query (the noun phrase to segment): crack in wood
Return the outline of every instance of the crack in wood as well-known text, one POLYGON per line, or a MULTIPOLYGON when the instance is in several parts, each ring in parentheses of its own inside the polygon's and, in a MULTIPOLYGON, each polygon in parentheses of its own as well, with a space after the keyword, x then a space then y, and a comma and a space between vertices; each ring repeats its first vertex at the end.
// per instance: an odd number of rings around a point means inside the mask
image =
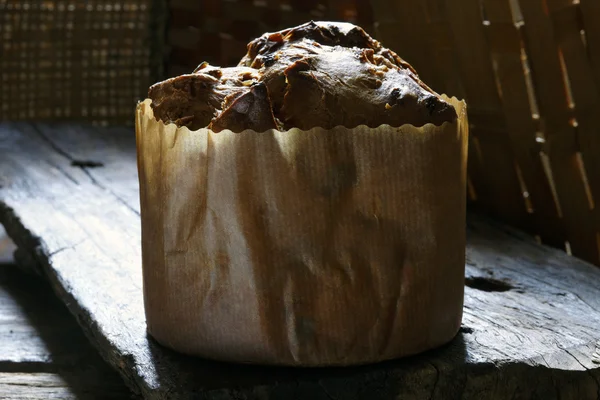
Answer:
POLYGON ((576 361, 595 382, 596 383, 597 391, 598 398, 600 399, 600 378, 594 374, 593 374, 591 370, 587 367, 573 354, 572 354, 570 350, 560 347, 564 351, 576 361))
POLYGON ((57 153, 61 155, 71 161, 73 161, 73 159, 70 155, 57 145, 48 137, 44 134, 42 130, 35 124, 29 124, 29 125, 38 135, 43 141, 47 144, 57 153))
MULTIPOLYGON (((37 135, 52 148, 55 152, 69 160, 72 166, 80 167, 83 172, 87 175, 93 184, 113 195, 117 200, 137 215, 141 214, 126 201, 109 188, 99 182, 90 172, 88 168, 91 167, 97 167, 104 166, 104 164, 100 162, 90 161, 81 161, 76 159, 63 149, 44 133, 42 129, 35 124, 30 124, 30 125, 37 135)), ((56 165, 52 165, 55 167, 66 176, 70 177, 63 169, 56 165)), ((73 181, 78 184, 78 183, 73 177, 73 181)))
POLYGON ((48 165, 49 165, 65 176, 68 179, 72 182, 77 185, 81 184, 63 168, 59 165, 55 163, 48 161, 46 161, 48 165))
POLYGON ((66 250, 70 250, 74 249, 78 246, 87 241, 87 239, 84 239, 72 245, 62 247, 47 254, 47 258, 51 258, 56 255, 66 250))
POLYGON ((118 201, 127 208, 135 214, 140 216, 140 212, 134 208, 124 199, 118 195, 113 191, 109 188, 99 182, 91 173, 87 168, 82 168, 85 174, 89 177, 93 184, 106 191, 115 197, 117 201, 118 201))

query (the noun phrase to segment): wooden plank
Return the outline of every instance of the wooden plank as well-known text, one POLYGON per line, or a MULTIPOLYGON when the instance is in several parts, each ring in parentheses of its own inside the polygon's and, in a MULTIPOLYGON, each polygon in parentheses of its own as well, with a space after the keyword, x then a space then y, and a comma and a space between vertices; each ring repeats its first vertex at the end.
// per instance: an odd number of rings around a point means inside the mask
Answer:
POLYGON ((68 383, 57 374, 47 373, 37 373, 33 374, 27 373, 0 373, 0 398, 5 399, 67 399, 78 399, 77 393, 70 389, 68 383))
MULTIPOLYGON (((8 373, 0 372, 0 399, 25 399, 29 400, 38 399, 42 400, 51 399, 69 399, 78 400, 93 399, 122 400, 132 398, 127 392, 120 390, 111 390, 110 384, 108 387, 103 385, 103 375, 96 375, 93 385, 83 387, 74 387, 72 383, 61 374, 53 373, 8 373)), ((89 384, 90 380, 77 383, 79 384, 89 384)))
MULTIPOLYGON (((99 398, 108 399, 125 399, 132 398, 132 393, 127 389, 119 375, 107 365, 85 337, 73 317, 52 291, 49 285, 37 276, 24 273, 21 268, 13 264, 14 245, 0 224, 0 399, 45 399, 49 398, 74 399, 99 398)), ((16 258, 18 260, 25 256, 19 252, 16 258)))
POLYGON ((496 64, 497 68, 496 74, 500 85, 503 111, 506 119, 507 131, 511 141, 516 160, 520 168, 532 208, 533 218, 534 223, 530 226, 530 233, 539 233, 545 243, 558 247, 563 247, 565 240, 564 231, 542 163, 539 153, 540 147, 536 140, 536 129, 532 114, 522 60, 522 49, 519 29, 513 20, 510 4, 510 0, 484 0, 484 5, 487 17, 490 23, 486 29, 492 57, 496 64))
POLYGON ((598 247, 593 218, 589 210, 589 204, 584 185, 576 160, 575 132, 569 121, 570 117, 567 96, 557 45, 555 40, 552 22, 547 12, 545 2, 541 0, 522 0, 520 6, 524 21, 523 31, 527 52, 533 72, 533 82, 545 128, 546 142, 545 150, 549 158, 558 198, 564 219, 567 236, 574 255, 589 260, 598 260, 598 247))
POLYGON ((34 276, 24 274, 16 265, 4 264, 0 266, 0 398, 102 398, 125 399, 131 397, 131 393, 125 386, 119 375, 108 366, 86 339, 80 328, 64 306, 54 294, 46 282, 34 276))
POLYGON ((116 128, 109 129, 110 134, 103 134, 108 131, 104 128, 86 127, 80 124, 72 124, 50 125, 42 123, 30 123, 22 126, 30 129, 57 152, 61 157, 69 161, 69 173, 76 179, 90 180, 97 186, 112 193, 125 206, 131 208, 133 212, 139 214, 139 195, 137 179, 137 168, 131 168, 131 160, 136 157, 135 137, 130 135, 130 129, 116 128), (96 140, 88 142, 81 142, 81 130, 92 132, 97 132, 96 140), (55 138, 61 138, 60 143, 56 142, 55 138))
POLYGON ((0 219, 20 249, 32 254, 58 294, 74 314, 92 342, 115 369, 119 371, 131 387, 148 398, 255 399, 263 398, 284 399, 310 399, 481 398, 481 392, 492 398, 555 398, 594 399, 600 391, 600 365, 592 362, 596 342, 600 337, 600 270, 558 251, 537 245, 529 239, 474 215, 468 220, 467 281, 463 326, 459 335, 448 346, 412 358, 363 367, 327 369, 292 369, 224 364, 179 355, 158 345, 146 335, 143 309, 140 246, 140 223, 133 199, 124 195, 134 183, 122 172, 111 179, 111 163, 135 172, 132 142, 133 132, 116 129, 99 131, 79 128, 76 135, 63 134, 65 127, 34 127, 23 124, 2 124, 0 130, 0 159, 0 219), (71 166, 73 159, 101 161, 105 166, 93 168, 71 166))
MULTIPOLYGON (((600 108, 600 82, 595 84, 592 66, 588 57, 588 53, 581 36, 580 15, 579 5, 568 1, 566 6, 562 7, 551 8, 556 40, 559 47, 562 52, 575 107, 575 116, 577 123, 577 133, 579 148, 582 154, 583 165, 579 166, 579 172, 583 178, 585 192, 589 195, 587 211, 591 214, 595 214, 595 218, 591 218, 592 224, 595 228, 595 235, 600 234, 600 214, 595 203, 600 201, 600 160, 598 156, 600 152, 600 137, 597 124, 597 112, 600 108)), ((596 247, 596 254, 587 259, 596 264, 600 264, 600 242, 596 247)), ((585 210, 580 211, 585 215, 585 210)))
POLYGON ((101 375, 96 376, 96 380, 95 384, 84 389, 78 388, 74 388, 69 381, 59 374, 53 373, 6 373, 0 372, 0 399, 25 399, 29 400, 38 399, 71 399, 75 400, 96 399, 100 398, 105 399, 121 400, 131 398, 126 392, 120 391, 111 391, 103 386, 101 375))
POLYGON ((444 15, 448 22, 453 40, 455 53, 469 106, 469 121, 472 127, 469 133, 478 137, 482 156, 481 168, 486 181, 482 183, 486 187, 491 196, 485 200, 495 214, 513 225, 531 230, 524 199, 516 171, 514 156, 509 138, 504 128, 505 121, 487 41, 481 16, 480 0, 464 0, 458 3, 451 0, 438 0, 433 3, 443 4, 444 15))
POLYGON ((51 367, 45 365, 55 364, 52 368, 60 366, 71 366, 80 363, 102 361, 94 350, 89 346, 74 320, 43 281, 24 274, 13 265, 1 265, 0 270, 0 371, 5 371, 9 368, 18 369, 20 364, 37 365, 43 370, 51 367))

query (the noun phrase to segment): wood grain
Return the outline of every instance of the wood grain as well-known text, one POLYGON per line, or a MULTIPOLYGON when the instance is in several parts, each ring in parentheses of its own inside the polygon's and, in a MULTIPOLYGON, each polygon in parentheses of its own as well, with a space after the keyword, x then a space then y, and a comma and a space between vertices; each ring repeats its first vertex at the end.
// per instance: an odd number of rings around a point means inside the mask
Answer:
MULTIPOLYGON (((83 390, 74 388, 72 384, 60 374, 54 373, 17 373, 13 372, 9 373, 0 372, 0 399, 25 399, 29 400, 38 399, 71 399, 75 400, 98 399, 116 400, 130 398, 123 390, 111 391, 102 385, 102 375, 95 376, 96 380, 94 386, 89 386, 83 390)), ((90 384, 90 381, 82 381, 81 385, 90 384)))
POLYGON ((600 212, 597 204, 600 197, 600 146, 596 116, 600 100, 600 5, 595 0, 425 0, 416 5, 410 0, 398 0, 392 7, 382 0, 372 0, 379 41, 402 54, 405 49, 411 63, 421 71, 426 82, 438 85, 435 89, 451 95, 464 96, 469 108, 469 120, 472 125, 468 169, 471 198, 479 208, 490 212, 507 222, 540 237, 543 243, 564 249, 585 260, 600 265, 600 212), (437 39, 424 43, 423 38, 430 35, 437 39))
POLYGON ((14 265, 1 265, 0 270, 0 372, 12 368, 27 368, 22 365, 36 365, 43 370, 51 364, 56 364, 64 366, 73 366, 88 360, 92 362, 100 360, 78 329, 72 318, 61 303, 54 296, 45 283, 37 278, 25 275, 14 265))
MULTIPOLYGON (((588 51, 582 39, 579 10, 579 6, 574 4, 555 0, 551 5, 552 18, 556 41, 563 57, 569 84, 575 106, 574 113, 578 144, 578 150, 581 154, 583 163, 577 163, 577 169, 584 184, 584 191, 588 200, 588 206, 580 211, 582 215, 589 219, 588 224, 592 226, 591 231, 592 241, 594 237, 594 227, 598 227, 600 220, 598 209, 594 203, 600 200, 600 146, 600 138, 598 134, 597 111, 600 107, 600 83, 595 83, 593 67, 588 58, 588 51)), ((596 243, 596 251, 586 258, 591 262, 600 263, 600 251, 596 243)), ((591 45, 589 54, 593 54, 597 50, 591 45)), ((594 29, 590 29, 588 33, 593 34, 594 29)))
POLYGON ((126 399, 131 397, 131 392, 126 388, 121 379, 102 359, 82 333, 78 325, 44 280, 24 273, 15 264, 0 264, 0 398, 79 398, 99 398, 126 399))
POLYGON ((68 387, 68 383, 57 374, 47 373, 4 373, 0 372, 0 398, 5 399, 46 399, 50 398, 69 399, 74 399, 83 398, 83 396, 78 397, 76 393, 68 387))
POLYGON ((130 194, 136 184, 133 131, 119 129, 101 130, 59 125, 1 124, 0 130, 0 220, 21 250, 28 252, 32 263, 37 263, 102 355, 122 375, 133 390, 151 399, 180 398, 220 399, 373 399, 412 398, 418 399, 481 398, 483 392, 487 398, 595 399, 600 394, 600 365, 591 361, 600 335, 600 270, 560 252, 537 244, 527 237, 473 214, 468 220, 467 281, 463 326, 460 333, 450 345, 415 357, 363 367, 322 369, 289 369, 225 364, 178 355, 158 345, 146 335, 142 294, 139 205, 130 194), (73 167, 73 159, 101 162, 103 167, 73 167))
POLYGON ((577 167, 575 157, 575 142, 574 129, 569 123, 569 108, 566 85, 561 67, 558 49, 554 40, 554 31, 552 22, 548 17, 542 0, 520 2, 525 24, 523 30, 533 72, 533 78, 538 98, 540 110, 545 120, 546 149, 549 159, 566 228, 567 238, 575 254, 592 262, 598 260, 598 246, 593 221, 590 217, 589 204, 582 179, 577 167))
POLYGON ((508 133, 516 161, 520 169, 530 206, 529 209, 531 222, 525 226, 529 232, 536 233, 536 227, 540 228, 539 232, 544 242, 557 247, 563 247, 565 241, 564 224, 559 218, 557 208, 539 155, 540 147, 536 140, 536 128, 530 103, 522 58, 523 51, 519 27, 514 23, 509 1, 505 0, 485 0, 483 4, 490 24, 486 27, 492 58, 496 65, 496 71, 508 133))

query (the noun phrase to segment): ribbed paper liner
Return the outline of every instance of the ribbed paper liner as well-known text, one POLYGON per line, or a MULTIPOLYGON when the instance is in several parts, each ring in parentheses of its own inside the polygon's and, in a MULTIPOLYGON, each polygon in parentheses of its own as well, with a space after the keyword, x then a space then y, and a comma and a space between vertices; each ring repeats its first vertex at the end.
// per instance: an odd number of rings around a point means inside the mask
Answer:
POLYGON ((138 105, 136 126, 141 202, 144 291, 148 331, 159 342, 178 351, 213 359, 249 363, 313 366, 362 364, 414 354, 450 341, 458 331, 462 315, 465 250, 465 189, 468 123, 465 103, 447 98, 458 109, 459 120, 439 126, 368 127, 255 132, 213 132, 205 128, 194 132, 155 120, 148 100, 138 105))

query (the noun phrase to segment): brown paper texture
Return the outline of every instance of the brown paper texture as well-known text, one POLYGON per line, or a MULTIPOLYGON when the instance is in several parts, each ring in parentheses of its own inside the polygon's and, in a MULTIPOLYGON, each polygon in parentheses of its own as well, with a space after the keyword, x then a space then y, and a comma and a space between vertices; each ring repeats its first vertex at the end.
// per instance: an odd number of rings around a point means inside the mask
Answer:
POLYGON ((213 132, 205 128, 194 132, 155 120, 148 100, 138 105, 136 127, 141 202, 144 291, 148 330, 160 343, 181 352, 219 360, 250 363, 312 366, 361 364, 410 355, 446 343, 458 332, 462 315, 464 283, 467 132, 466 104, 455 99, 447 99, 458 109, 459 120, 439 126, 368 127, 255 132, 213 132))

